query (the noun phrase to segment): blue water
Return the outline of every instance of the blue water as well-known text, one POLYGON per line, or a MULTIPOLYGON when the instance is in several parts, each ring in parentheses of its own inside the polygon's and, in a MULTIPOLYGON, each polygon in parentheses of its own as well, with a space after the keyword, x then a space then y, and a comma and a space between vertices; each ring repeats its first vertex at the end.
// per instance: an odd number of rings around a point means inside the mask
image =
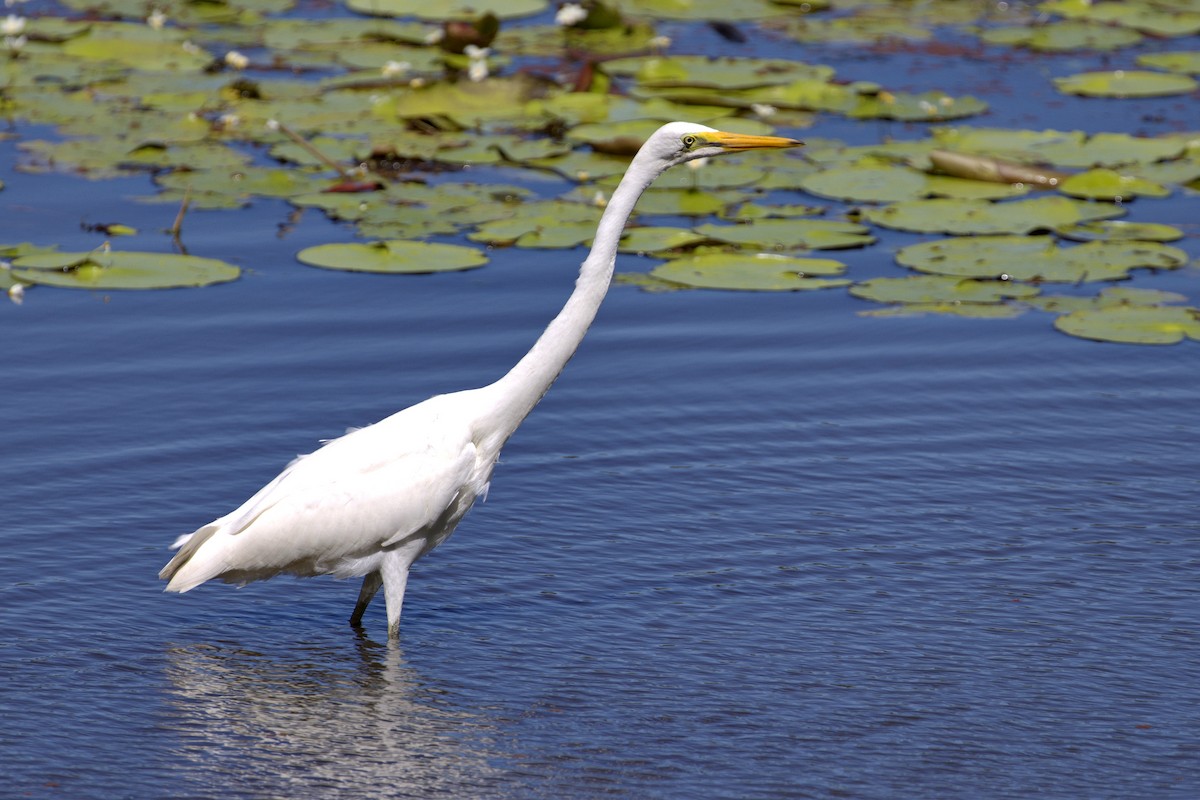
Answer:
MULTIPOLYGON (((187 223, 190 250, 248 267, 241 282, 202 290, 103 294, 32 288, 23 306, 1 307, 0 486, 4 487, 0 600, 0 748, 5 796, 45 798, 337 798, 1194 797, 1200 795, 1200 404, 1200 349, 1096 344, 1055 333, 1046 314, 1001 321, 861 318, 873 306, 838 292, 782 294, 613 290, 575 361, 507 447, 489 495, 448 542, 413 570, 399 646, 386 643, 382 605, 369 611, 365 637, 347 627, 356 583, 289 579, 164 596, 156 576, 171 540, 239 504, 298 452, 431 394, 492 381, 522 354, 568 294, 580 253, 496 251, 488 267, 468 273, 399 278, 316 271, 293 262, 295 250, 347 234, 313 215, 281 238, 265 233, 288 213, 283 203, 259 202, 241 218, 197 211, 187 223)), ((50 209, 56 223, 147 187, 143 179, 92 184, 5 172, 0 240, 42 238, 21 205, 50 209)), ((1146 219, 1192 223, 1182 247, 1197 256, 1195 196, 1163 200, 1146 219)), ((888 273, 894 241, 842 256, 857 279, 888 273)), ((1196 296, 1196 267, 1133 282, 1196 296)), ((128 203, 118 216, 135 223, 162 212, 128 203)), ((618 268, 645 271, 646 261, 625 257, 618 268)))

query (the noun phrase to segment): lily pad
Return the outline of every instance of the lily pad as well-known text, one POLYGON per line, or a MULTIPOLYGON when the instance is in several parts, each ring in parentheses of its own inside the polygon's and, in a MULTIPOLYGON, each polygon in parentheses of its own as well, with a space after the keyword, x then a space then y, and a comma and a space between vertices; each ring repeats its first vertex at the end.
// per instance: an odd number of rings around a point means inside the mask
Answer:
POLYGON ((88 252, 56 252, 23 256, 13 261, 12 276, 23 282, 61 287, 106 290, 139 289, 155 289, 204 286, 236 280, 240 275, 239 267, 218 260, 173 254, 97 250, 88 252))
POLYGON ((879 208, 864 209, 863 216, 871 222, 884 227, 922 233, 981 234, 1026 233, 1054 228, 1082 221, 1118 217, 1126 213, 1122 207, 1084 202, 1061 197, 1045 197, 1026 200, 996 203, 973 200, 932 199, 902 202, 879 208))
POLYGON ((725 91, 788 83, 799 79, 827 81, 834 76, 834 70, 829 67, 779 59, 727 58, 686 56, 640 57, 610 60, 601 66, 609 74, 635 78, 640 85, 647 87, 684 86, 717 88, 725 91))
POLYGON ((1137 61, 1138 65, 1169 72, 1192 75, 1200 75, 1200 51, 1175 51, 1177 52, 1150 53, 1139 55, 1137 61))
POLYGON ((370 243, 351 243, 318 245, 301 250, 296 258, 307 265, 328 269, 349 271, 400 274, 413 274, 469 270, 484 265, 487 261, 486 255, 478 249, 464 246, 396 240, 386 240, 370 243))
POLYGON ((846 265, 835 260, 796 258, 772 254, 737 254, 711 253, 673 260, 654 268, 650 273, 651 277, 696 288, 750 291, 793 291, 819 289, 850 285, 850 280, 816 277, 842 274, 846 265))
POLYGON ((774 17, 786 13, 783 8, 765 0, 742 0, 732 4, 725 0, 639 0, 634 7, 638 14, 661 19, 684 20, 712 20, 741 21, 774 17))
POLYGON ((501 19, 530 16, 544 11, 548 6, 548 0, 464 0, 458 2, 431 3, 426 0, 347 0, 347 7, 357 12, 368 15, 402 18, 411 17, 432 21, 463 20, 473 20, 488 12, 501 19))
POLYGON ((1185 302, 1188 298, 1182 294, 1160 290, 1121 286, 1105 288, 1096 296, 1046 294, 1023 300, 1024 304, 1043 311, 1060 314, 1087 309, 1094 309, 1119 305, 1156 306, 1160 305, 1185 302))
POLYGON ((1087 21, 1067 20, 1038 26, 1008 27, 985 30, 979 36, 985 43, 1027 47, 1032 50, 1050 52, 1059 52, 1079 50, 1106 51, 1132 46, 1140 42, 1143 37, 1134 30, 1087 21))
POLYGON ((856 248, 874 243, 875 238, 866 227, 855 223, 826 220, 813 220, 767 219, 740 225, 705 224, 695 227, 696 232, 716 240, 747 247, 782 250, 810 249, 815 250, 856 248))
POLYGON ((1166 197, 1171 192, 1159 184, 1139 178, 1124 175, 1108 169, 1095 169, 1068 178, 1059 184, 1059 191, 1073 197, 1097 200, 1124 201, 1137 196, 1166 197))
POLYGON ((1200 340, 1200 309, 1188 307, 1170 306, 1115 305, 1105 307, 1079 310, 1057 317, 1054 324, 1058 330, 1076 337, 1102 341, 1136 344, 1177 344, 1185 339, 1200 340))
POLYGON ((705 240, 704 236, 687 229, 664 227, 636 227, 628 230, 620 242, 619 251, 629 253, 655 253, 689 247, 705 240))
POLYGON ((981 236, 944 239, 907 246, 897 252, 896 261, 902 265, 922 272, 967 277, 999 278, 1029 281, 1075 283, 1124 279, 1135 268, 1175 269, 1187 263, 1188 257, 1184 251, 1155 242, 1125 241, 1095 241, 1072 247, 1060 247, 1052 236, 981 236))
POLYGON ((808 176, 801 181, 800 186, 803 190, 816 196, 858 202, 870 202, 883 203, 917 198, 925 194, 926 176, 918 171, 906 168, 885 166, 867 167, 851 166, 826 170, 808 176))
POLYGON ((1132 70, 1114 70, 1082 73, 1053 80, 1056 86, 1063 93, 1097 97, 1121 98, 1134 97, 1154 97, 1187 94, 1196 90, 1199 84, 1189 76, 1132 70))
POLYGON ((963 278, 948 275, 923 275, 897 278, 876 278, 856 284, 850 288, 850 295, 883 303, 1000 303, 1010 299, 1024 299, 1037 295, 1040 291, 1037 287, 1006 280, 992 279, 963 278))
POLYGON ((1184 237, 1183 231, 1173 226, 1159 223, 1144 223, 1113 220, 1102 220, 1065 226, 1055 229, 1055 233, 1064 238, 1081 242, 1102 240, 1106 241, 1133 240, 1164 242, 1176 241, 1184 237))
POLYGON ((1008 319, 1022 315, 1024 310, 1021 306, 1004 304, 941 302, 930 302, 928 303, 907 303, 891 305, 883 308, 859 311, 858 315, 864 317, 906 317, 932 315, 949 316, 978 319, 1008 319))

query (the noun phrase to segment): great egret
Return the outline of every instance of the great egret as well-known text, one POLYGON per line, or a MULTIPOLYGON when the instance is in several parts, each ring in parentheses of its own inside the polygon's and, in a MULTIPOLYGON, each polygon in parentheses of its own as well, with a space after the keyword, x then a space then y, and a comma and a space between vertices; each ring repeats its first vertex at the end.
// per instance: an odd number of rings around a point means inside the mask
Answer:
POLYGON ((389 638, 398 638, 403 597, 411 564, 447 538, 478 497, 485 496, 501 448, 550 387, 584 338, 609 287, 621 232, 642 192, 666 169, 691 160, 757 148, 788 148, 803 144, 790 138, 721 132, 698 124, 674 122, 658 129, 638 151, 602 215, 590 253, 582 263, 574 292, 528 353, 503 377, 488 386, 434 397, 329 442, 311 454, 296 458, 275 478, 236 510, 176 540, 178 552, 158 574, 169 581, 165 591, 185 592, 213 578, 241 584, 285 573, 304 575, 365 576, 350 623, 359 627, 365 609, 382 585, 386 601, 389 638))

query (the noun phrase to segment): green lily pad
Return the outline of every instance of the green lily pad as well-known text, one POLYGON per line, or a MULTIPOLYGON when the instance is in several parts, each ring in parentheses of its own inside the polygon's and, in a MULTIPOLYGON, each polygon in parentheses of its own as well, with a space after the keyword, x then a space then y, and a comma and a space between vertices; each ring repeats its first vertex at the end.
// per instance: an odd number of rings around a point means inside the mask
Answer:
POLYGON ((1087 309, 1094 309, 1119 305, 1157 306, 1166 304, 1186 302, 1187 297, 1182 294, 1160 290, 1121 286, 1104 288, 1097 296, 1061 295, 1043 295, 1023 300, 1025 304, 1042 311, 1060 314, 1087 309))
POLYGON ((496 246, 517 246, 544 248, 571 248, 591 240, 594 235, 601 212, 598 208, 580 203, 552 202, 518 204, 511 216, 484 222, 466 236, 470 240, 496 246))
POLYGON ((1065 226, 1055 229, 1055 233, 1064 238, 1081 242, 1102 240, 1106 241, 1133 240, 1165 242, 1176 241, 1184 237, 1183 231, 1173 226, 1159 223, 1145 223, 1110 220, 1102 220, 1065 226))
POLYGON ((1124 175, 1108 169, 1095 169, 1069 177, 1060 183, 1058 188, 1062 193, 1073 197, 1097 200, 1124 201, 1137 196, 1166 197, 1171 192, 1159 184, 1139 178, 1124 175))
POLYGON ((849 291, 854 296, 883 303, 1000 303, 1010 299, 1024 299, 1037 295, 1040 291, 1037 287, 1005 280, 991 279, 963 278, 947 275, 922 275, 897 278, 877 278, 855 284, 849 291))
POLYGON ((643 87, 685 86, 718 88, 724 91, 787 83, 799 79, 827 81, 834 76, 834 70, 830 67, 780 59, 726 58, 682 55, 657 57, 637 57, 611 60, 600 65, 607 74, 635 78, 643 87))
POLYGON ((1150 53, 1139 55, 1136 60, 1139 65, 1158 70, 1182 74, 1195 75, 1200 74, 1200 51, 1175 51, 1177 52, 1150 53))
POLYGON ((1154 97, 1187 94, 1195 91, 1200 84, 1189 76, 1132 70, 1116 70, 1083 73, 1054 79, 1055 86, 1064 93, 1096 97, 1122 98, 1133 97, 1154 97))
POLYGON ((855 223, 826 220, 815 220, 768 219, 740 225, 708 224, 698 225, 695 230, 709 238, 741 246, 773 250, 785 250, 808 249, 816 250, 853 248, 866 246, 874 242, 875 238, 866 227, 855 223))
POLYGON ((332 270, 397 274, 415 274, 467 270, 482 266, 488 261, 486 255, 479 249, 455 245, 415 242, 403 240, 386 240, 369 243, 348 243, 319 245, 303 249, 297 255, 297 259, 308 265, 332 270))
POLYGON ((1019 130, 961 126, 936 128, 932 133, 932 138, 938 148, 965 153, 981 154, 1022 163, 1034 163, 1051 161, 1042 154, 1048 148, 1058 146, 1065 150, 1082 147, 1087 137, 1082 131, 1035 130, 1019 130))
POLYGON ((901 167, 880 166, 872 167, 851 166, 830 169, 807 176, 799 184, 804 191, 817 196, 850 201, 883 203, 911 199, 923 196, 926 185, 926 176, 918 171, 901 167))
POLYGON ((1139 268, 1175 269, 1187 263, 1188 257, 1184 251, 1155 242, 1127 241, 1094 241, 1073 247, 1060 247, 1052 236, 977 236, 937 240, 904 247, 896 253, 897 263, 922 272, 967 277, 1000 278, 1029 281, 1076 283, 1125 279, 1131 270, 1139 268))
POLYGON ((687 229, 664 227, 648 227, 629 228, 620 243, 619 251, 629 253, 657 253, 689 247, 705 240, 704 236, 687 229))
POLYGON ((548 0, 463 0, 459 2, 430 3, 426 0, 347 0, 347 7, 361 14, 401 18, 412 17, 430 21, 475 20, 488 11, 501 19, 531 16, 543 12, 548 6, 548 0))
POLYGON ((333 182, 329 176, 293 169, 283 169, 259 167, 248 167, 235 170, 179 170, 157 176, 155 180, 162 188, 241 198, 255 196, 283 198, 311 193, 326 188, 333 182))
POLYGON ((62 45, 61 50, 66 57, 95 61, 115 62, 132 69, 156 71, 198 71, 212 61, 213 56, 193 44, 188 44, 176 33, 165 31, 154 31, 147 26, 124 23, 94 23, 89 29, 88 35, 70 39, 62 45))
POLYGON ((635 6, 637 14, 660 19, 683 20, 709 20, 718 19, 732 22, 768 18, 782 15, 787 12, 781 7, 765 0, 742 0, 732 4, 725 0, 638 0, 635 6))
POLYGON ((22 256, 13 261, 11 275, 22 282, 62 287, 107 290, 197 287, 232 281, 241 276, 239 267, 218 260, 173 254, 97 250, 88 252, 55 252, 22 256))
POLYGON ((1082 143, 1065 141, 1046 143, 1037 147, 1036 151, 1040 158, 1061 167, 1089 168, 1094 167, 1122 167, 1134 164, 1142 164, 1177 158, 1185 152, 1186 142, 1181 139, 1140 137, 1113 133, 1098 133, 1087 137, 1082 143))
POLYGON ((650 188, 639 201, 637 207, 638 213, 644 215, 659 215, 701 217, 719 213, 732 204, 745 196, 742 192, 722 191, 671 190, 658 188, 650 188))
POLYGON ((978 319, 1010 319, 1021 315, 1025 309, 1017 305, 1001 304, 941 302, 907 303, 892 305, 882 308, 859 311, 857 316, 868 317, 906 317, 932 315, 949 316, 978 319))
POLYGON ((869 221, 883 227, 922 233, 979 234, 1024 233, 1050 229, 1082 221, 1118 217, 1126 213, 1122 207, 1083 202, 1061 197, 1042 197, 1033 199, 999 203, 971 200, 933 199, 902 202, 879 208, 864 209, 863 216, 869 221))
POLYGON ((721 214, 722 217, 735 220, 749 220, 775 218, 791 219, 801 217, 817 216, 823 212, 822 207, 800 204, 775 205, 752 202, 745 202, 726 214, 721 214))
POLYGON ((1057 329, 1072 336, 1100 341, 1140 344, 1176 344, 1185 339, 1200 340, 1200 309, 1175 306, 1113 305, 1105 307, 1073 311, 1056 318, 1054 324, 1057 329))
POLYGON ((986 43, 1026 47, 1032 50, 1048 52, 1059 52, 1080 50, 1095 51, 1109 51, 1131 46, 1142 41, 1143 36, 1134 30, 1093 22, 1074 20, 1067 20, 1036 26, 997 28, 980 32, 980 39, 986 43))
POLYGON ((1135 29, 1157 37, 1165 38, 1193 35, 1200 32, 1200 13, 1196 13, 1194 2, 1191 11, 1187 11, 1187 2, 1159 3, 1103 1, 1097 2, 1082 2, 1078 0, 1053 0, 1041 3, 1041 10, 1076 19, 1083 19, 1135 29), (1171 5, 1177 6, 1180 10, 1169 9, 1171 5), (1168 8, 1156 8, 1160 5, 1168 8))
POLYGON ((651 277, 696 288, 750 291, 794 291, 829 288, 849 285, 850 280, 815 277, 841 274, 845 268, 844 264, 835 260, 796 258, 772 254, 742 254, 710 253, 672 260, 651 270, 651 277))

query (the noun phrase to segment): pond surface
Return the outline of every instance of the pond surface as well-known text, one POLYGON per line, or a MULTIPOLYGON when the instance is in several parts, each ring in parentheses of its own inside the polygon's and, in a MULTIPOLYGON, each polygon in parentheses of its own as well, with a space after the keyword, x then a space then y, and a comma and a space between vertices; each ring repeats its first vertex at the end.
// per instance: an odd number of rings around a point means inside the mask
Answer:
MULTIPOLYGON (((155 577, 173 539, 241 503, 296 453, 430 395, 492 381, 520 357, 568 294, 581 252, 496 251, 488 267, 468 273, 397 278, 321 271, 294 262, 294 251, 342 235, 315 215, 276 237, 286 205, 262 200, 239 216, 196 213, 185 231, 190 250, 246 267, 242 281, 201 290, 103 294, 36 288, 23 305, 0 308, 3 372, 0 484, 6 488, 0 569, 0 755, 7 797, 87 798, 1104 797, 1200 797, 1200 354, 1195 345, 1141 347, 1090 342, 1056 333, 1044 313, 1003 320, 858 317, 870 305, 839 291, 776 294, 613 290, 576 359, 507 447, 487 500, 411 576, 399 646, 386 643, 382 602, 369 610, 365 636, 346 626, 358 583, 284 578, 236 589, 218 584, 167 597, 155 577)), ((147 191, 143 178, 95 183, 14 172, 15 142, 1 140, 0 240, 96 241, 62 228, 106 213, 110 198, 147 191)), ((1101 106, 1061 99, 1078 118, 1038 118, 1048 126, 1132 132, 1172 100, 1101 106)), ((1155 220, 1191 225, 1181 247, 1197 257, 1195 196, 1164 200, 1155 220)), ((910 70, 919 57, 841 52, 847 70, 910 70)), ((897 273, 886 247, 844 255, 858 278, 897 273)), ((1195 267, 1139 278, 1137 284, 1197 296, 1195 267)), ((981 80, 975 64, 947 59, 935 77, 950 91, 981 80)), ((1016 124, 1038 98, 1003 96, 992 124, 1016 124)), ((121 221, 152 226, 155 216, 128 203, 121 221)), ((645 260, 622 257, 617 269, 645 271, 645 260)))

